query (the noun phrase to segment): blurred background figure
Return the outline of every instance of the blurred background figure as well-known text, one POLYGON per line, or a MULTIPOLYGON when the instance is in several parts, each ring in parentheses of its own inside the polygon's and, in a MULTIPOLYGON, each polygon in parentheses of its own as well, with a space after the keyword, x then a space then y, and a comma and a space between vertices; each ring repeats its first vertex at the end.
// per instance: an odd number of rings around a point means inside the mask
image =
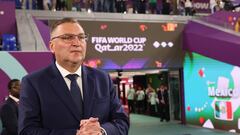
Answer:
POLYGON ((160 87, 157 93, 159 101, 159 105, 160 121, 163 122, 161 121, 166 120, 168 122, 170 120, 169 111, 169 99, 167 86, 166 86, 162 84, 161 86, 160 84, 160 87))
POLYGON ((127 93, 128 103, 129 113, 135 113, 135 100, 134 102, 135 94, 135 90, 131 84, 130 87, 127 93))
POLYGON ((67 10, 66 1, 64 0, 57 0, 56 5, 56 10, 60 11, 64 11, 67 10))
POLYGON ((104 3, 104 12, 114 12, 115 8, 115 1, 113 0, 105 0, 104 3))
POLYGON ((91 12, 94 11, 94 4, 93 0, 86 0, 84 1, 85 5, 85 8, 87 12, 91 12))
POLYGON ((179 16, 180 15, 184 15, 185 11, 184 2, 186 1, 182 0, 179 0, 178 3, 177 7, 178 11, 179 16))
POLYGON ((104 6, 104 0, 94 0, 94 11, 97 12, 103 12, 104 6))
POLYGON ((36 3, 35 0, 22 0, 22 9, 33 9, 33 4, 36 3))
POLYGON ((12 79, 8 84, 9 96, 2 106, 1 105, 0 114, 2 122, 3 130, 1 135, 17 135, 18 115, 18 104, 19 100, 20 86, 20 81, 17 79, 12 79))
POLYGON ((235 30, 236 32, 240 32, 240 17, 239 17, 235 25, 235 30))
POLYGON ((137 107, 137 112, 140 113, 138 114, 143 113, 144 103, 144 99, 145 95, 144 91, 141 86, 138 86, 137 92, 136 93, 137 107))
POLYGON ((117 13, 126 13, 127 11, 127 6, 126 8, 127 4, 126 6, 126 0, 116 0, 116 9, 117 13))
POLYGON ((211 0, 209 1, 211 12, 212 13, 214 13, 214 8, 217 4, 216 5, 216 0, 211 0))
POLYGON ((215 12, 220 11, 224 8, 221 6, 221 0, 216 0, 216 4, 213 9, 214 11, 215 12))
POLYGON ((193 6, 192 1, 193 0, 185 0, 184 6, 185 8, 185 15, 187 16, 192 15, 192 12, 191 14, 193 6))
POLYGON ((150 13, 152 14, 156 14, 157 12, 157 0, 149 0, 149 5, 150 13))
POLYGON ((56 5, 57 1, 55 0, 43 0, 43 4, 44 10, 49 10, 56 11, 56 5))
POLYGON ((229 11, 235 10, 234 9, 234 7, 232 2, 230 1, 232 0, 223 0, 224 4, 224 8, 223 6, 224 10, 229 11))
POLYGON ((170 15, 171 9, 171 4, 169 0, 162 0, 162 14, 165 15, 170 15))
POLYGON ((150 99, 150 95, 149 94, 154 90, 149 82, 147 85, 147 87, 145 91, 145 101, 147 102, 146 106, 146 110, 149 114, 150 110, 151 103, 150 99))
POLYGON ((73 0, 72 7, 72 11, 81 11, 81 0, 73 0))
POLYGON ((138 13, 139 1, 140 0, 132 0, 132 3, 133 13, 138 13))
POLYGON ((146 0, 140 0, 139 2, 138 9, 138 13, 143 14, 147 13, 146 12, 146 8, 147 4, 146 6, 146 0))
POLYGON ((158 100, 158 99, 157 95, 154 89, 150 86, 148 87, 151 87, 147 89, 149 89, 148 92, 148 98, 150 113, 150 115, 153 116, 155 115, 157 111, 156 112, 157 108, 156 110, 157 106, 156 107, 158 100))
POLYGON ((37 2, 36 1, 37 5, 37 9, 39 10, 43 10, 44 8, 43 1, 46 1, 44 0, 36 0, 37 2))

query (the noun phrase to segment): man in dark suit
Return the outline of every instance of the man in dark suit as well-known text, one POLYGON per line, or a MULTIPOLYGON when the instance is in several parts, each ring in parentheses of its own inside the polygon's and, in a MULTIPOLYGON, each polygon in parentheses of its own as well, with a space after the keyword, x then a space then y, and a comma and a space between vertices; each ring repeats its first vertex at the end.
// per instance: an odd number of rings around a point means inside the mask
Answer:
POLYGON ((160 85, 160 88, 157 93, 158 94, 159 104, 160 120, 161 121, 166 120, 168 122, 170 120, 169 107, 169 99, 167 86, 163 85, 160 85))
POLYGON ((1 135, 17 135, 17 131, 18 115, 18 103, 19 99, 20 85, 20 81, 17 79, 12 79, 8 84, 9 96, 8 98, 2 106, 1 105, 0 114, 2 122, 3 129, 1 135))
POLYGON ((56 61, 47 67, 32 74, 26 76, 22 79, 19 109, 19 135, 85 135, 89 134, 96 135, 128 135, 129 124, 128 117, 124 111, 119 100, 110 77, 104 72, 99 70, 84 66, 83 62, 86 52, 86 41, 87 37, 81 25, 75 20, 71 18, 66 18, 56 22, 52 27, 51 30, 50 51, 54 54, 56 61), (73 79, 69 76, 74 76, 73 79))

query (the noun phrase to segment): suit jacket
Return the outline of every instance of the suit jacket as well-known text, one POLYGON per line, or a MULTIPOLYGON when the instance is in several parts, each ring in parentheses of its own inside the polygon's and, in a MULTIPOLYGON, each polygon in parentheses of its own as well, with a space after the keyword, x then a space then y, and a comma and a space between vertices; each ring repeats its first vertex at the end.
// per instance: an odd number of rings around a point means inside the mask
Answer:
POLYGON ((1 135, 17 135, 18 116, 18 106, 17 104, 13 99, 9 97, 2 106, 0 112, 1 119, 2 121, 3 129, 1 135))
POLYGON ((160 89, 158 92, 157 92, 160 106, 168 106, 169 102, 168 91, 166 90, 163 91, 165 92, 161 93, 160 89), (162 99, 163 96, 163 101, 164 99, 165 104, 163 104, 160 102, 162 99), (162 94, 163 94, 164 95, 162 95, 162 94))
MULTIPOLYGON (((77 109, 74 105, 74 101, 72 100, 70 92, 64 80, 59 71, 54 63, 49 66, 39 71, 32 74, 26 76, 22 79, 21 86, 22 87, 20 95, 19 114, 19 135, 75 135, 78 128, 80 124, 80 120, 77 109)), ((98 117, 101 125, 101 127, 105 129, 108 135, 127 135, 128 133, 129 124, 128 117, 124 111, 119 100, 110 77, 109 75, 102 71, 84 66, 82 66, 83 97, 84 105, 84 119, 87 119, 91 117, 98 117)))

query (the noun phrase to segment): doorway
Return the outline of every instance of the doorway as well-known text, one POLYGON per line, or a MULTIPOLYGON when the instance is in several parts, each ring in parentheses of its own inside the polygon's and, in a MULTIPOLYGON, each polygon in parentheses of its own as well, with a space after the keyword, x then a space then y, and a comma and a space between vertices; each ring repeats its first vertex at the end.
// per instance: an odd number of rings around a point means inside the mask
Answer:
MULTIPOLYGON (((180 78, 180 74, 178 69, 155 69, 151 70, 139 70, 125 71, 121 70, 121 72, 109 72, 116 85, 117 85, 119 97, 121 98, 123 104, 128 106, 128 94, 130 87, 134 87, 135 91, 137 90, 139 86, 144 90, 145 96, 143 104, 141 109, 145 111, 140 112, 141 114, 146 115, 151 115, 155 117, 160 117, 159 108, 159 100, 156 105, 154 113, 152 113, 151 105, 149 101, 148 85, 150 84, 153 89, 157 93, 158 90, 161 84, 166 84, 168 89, 169 103, 169 110, 170 120, 174 120, 179 121, 181 120, 181 105, 182 107, 180 92, 180 84, 182 83, 180 78)), ((137 97, 136 95, 134 101, 135 99, 134 106, 136 107, 133 112, 131 112, 128 107, 129 113, 138 113, 136 110, 137 110, 137 97)))

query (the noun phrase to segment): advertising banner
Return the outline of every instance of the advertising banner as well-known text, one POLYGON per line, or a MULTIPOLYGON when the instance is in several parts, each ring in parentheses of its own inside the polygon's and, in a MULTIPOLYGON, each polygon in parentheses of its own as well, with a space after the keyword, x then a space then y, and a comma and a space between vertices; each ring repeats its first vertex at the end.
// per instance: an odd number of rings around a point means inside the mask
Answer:
POLYGON ((87 44, 87 53, 86 64, 96 67, 104 69, 135 69, 158 68, 177 68, 182 67, 182 64, 184 56, 182 49, 182 38, 181 34, 185 24, 181 24, 172 22, 161 23, 145 22, 118 22, 96 21, 79 21, 85 30, 85 32, 89 34, 89 38, 87 44))
POLYGON ((240 132, 240 76, 240 67, 228 64, 194 53, 186 55, 184 65, 184 75, 185 101, 185 105, 186 119, 187 123, 213 129, 219 129, 226 130, 230 132, 240 132))
MULTIPOLYGON (((182 67, 183 63, 184 54, 182 50, 182 32, 185 24, 181 23, 169 22, 132 22, 108 21, 95 21, 79 20, 85 31, 89 36, 87 43, 87 56, 85 62, 89 66, 108 70, 125 69, 136 69, 159 68, 177 68, 182 67)), ((49 24, 53 24, 55 20, 49 20, 49 24)))
POLYGON ((210 6, 210 0, 193 0, 193 6, 196 11, 196 13, 211 13, 211 7, 210 9, 211 4, 210 6))

